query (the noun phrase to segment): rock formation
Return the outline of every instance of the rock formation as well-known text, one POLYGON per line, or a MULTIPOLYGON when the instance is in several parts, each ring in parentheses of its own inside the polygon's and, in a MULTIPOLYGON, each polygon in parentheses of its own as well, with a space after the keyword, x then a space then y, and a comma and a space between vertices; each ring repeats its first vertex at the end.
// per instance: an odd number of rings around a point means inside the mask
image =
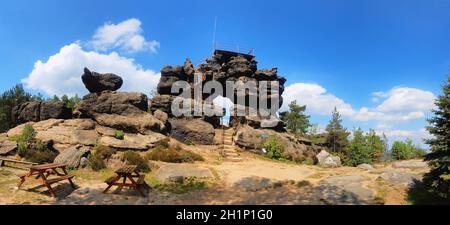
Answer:
POLYGON ((82 80, 85 86, 89 91, 91 93, 100 93, 104 91, 115 91, 119 89, 120 89, 123 84, 123 81, 121 77, 114 74, 109 73, 105 74, 100 74, 95 72, 91 72, 89 69, 85 68, 84 70, 84 74, 82 76, 82 80))
MULTIPOLYGON (((152 112, 159 110, 165 112, 171 117, 175 117, 171 111, 171 104, 178 95, 171 92, 173 84, 178 81, 185 81, 189 83, 193 86, 194 80, 194 74, 198 74, 202 76, 203 83, 210 81, 215 81, 219 82, 225 87, 227 81, 254 81, 258 84, 262 81, 278 81, 279 86, 264 96, 257 93, 246 93, 245 97, 247 100, 251 94, 258 98, 262 98, 269 103, 275 98, 279 98, 279 105, 281 106, 283 102, 281 95, 284 91, 285 78, 278 76, 276 68, 267 70, 258 70, 256 61, 253 56, 225 51, 216 51, 213 57, 206 60, 206 63, 199 65, 196 69, 188 58, 183 66, 166 66, 161 71, 161 78, 157 90, 159 95, 155 96, 152 100, 151 105, 152 112)), ((247 124, 255 128, 267 128, 282 131, 284 128, 284 124, 279 119, 274 116, 270 117, 264 117, 259 114, 255 116, 237 116, 234 114, 231 123, 247 124)), ((247 108, 248 112, 248 100, 245 105, 238 105, 236 92, 233 100, 228 96, 224 88, 224 93, 219 94, 230 99, 234 104, 234 109, 241 107, 247 108)), ((213 124, 214 128, 220 125, 220 119, 203 117, 202 119, 213 124)), ((203 101, 211 95, 203 94, 203 101)))
POLYGON ((19 106, 14 108, 12 112, 12 117, 20 123, 32 122, 36 122, 51 119, 68 119, 72 118, 72 113, 71 109, 67 108, 62 101, 50 101, 46 102, 40 101, 32 101, 30 102, 26 102, 19 106))

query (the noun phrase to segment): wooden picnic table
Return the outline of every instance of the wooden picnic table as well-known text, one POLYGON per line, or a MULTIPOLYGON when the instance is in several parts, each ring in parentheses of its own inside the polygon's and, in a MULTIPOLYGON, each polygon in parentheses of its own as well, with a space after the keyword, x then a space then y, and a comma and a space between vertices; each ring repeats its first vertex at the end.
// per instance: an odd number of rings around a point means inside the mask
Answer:
POLYGON ((74 176, 68 174, 66 169, 68 165, 66 164, 56 164, 54 163, 50 164, 45 164, 33 166, 29 168, 29 172, 18 177, 22 180, 16 185, 19 189, 27 180, 31 180, 31 177, 37 175, 33 180, 47 187, 52 197, 56 197, 55 193, 51 186, 53 184, 64 180, 68 180, 73 188, 76 188, 72 180, 74 176), (57 177, 49 179, 48 178, 53 175, 57 177), (58 171, 59 168, 62 172, 58 171))
POLYGON ((122 187, 129 187, 134 189, 138 191, 141 195, 145 197, 145 195, 142 191, 141 189, 145 183, 145 175, 141 175, 138 170, 136 166, 125 166, 115 171, 116 175, 109 178, 105 181, 108 185, 108 186, 104 191, 105 195, 113 186, 118 186, 120 190, 124 188, 122 187), (122 182, 119 181, 123 178, 122 182), (127 182, 128 179, 131 182, 127 182), (134 179, 137 178, 137 180, 134 179))

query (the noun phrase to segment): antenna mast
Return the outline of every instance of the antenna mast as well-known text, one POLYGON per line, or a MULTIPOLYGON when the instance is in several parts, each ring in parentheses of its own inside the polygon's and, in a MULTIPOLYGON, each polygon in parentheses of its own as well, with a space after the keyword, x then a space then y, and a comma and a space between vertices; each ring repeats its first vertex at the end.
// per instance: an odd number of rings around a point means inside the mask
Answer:
POLYGON ((216 49, 216 39, 217 23, 218 18, 216 15, 215 20, 214 26, 213 37, 213 54, 216 49))

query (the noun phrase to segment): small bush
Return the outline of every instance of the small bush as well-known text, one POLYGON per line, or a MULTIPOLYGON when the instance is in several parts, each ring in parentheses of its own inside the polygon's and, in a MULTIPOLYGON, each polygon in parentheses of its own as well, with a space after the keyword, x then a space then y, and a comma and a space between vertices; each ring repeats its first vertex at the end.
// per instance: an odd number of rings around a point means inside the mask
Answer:
POLYGON ((157 147, 164 149, 165 149, 170 147, 170 143, 171 139, 168 137, 166 138, 165 138, 160 141, 156 144, 156 148, 157 147))
POLYGON ((15 141, 19 143, 23 143, 28 142, 34 139, 36 133, 32 125, 30 124, 26 124, 21 134, 22 135, 15 136, 10 138, 10 140, 15 141))
POLYGON ((97 143, 94 147, 93 150, 94 154, 98 155, 99 156, 103 159, 106 160, 112 157, 116 152, 116 150, 107 146, 102 145, 97 143))
POLYGON ((182 194, 197 190, 200 190, 206 188, 207 186, 206 182, 202 181, 199 181, 198 178, 194 177, 189 177, 182 183, 181 184, 172 182, 168 183, 162 184, 157 185, 156 188, 162 191, 168 191, 177 194, 182 194))
POLYGON ((266 155, 269 158, 279 160, 283 159, 284 145, 278 141, 278 140, 277 136, 273 135, 266 141, 262 144, 262 147, 266 149, 267 152, 266 155))
POLYGON ((122 131, 116 131, 114 134, 114 136, 116 139, 123 140, 125 136, 125 133, 122 131))
POLYGON ((142 157, 142 156, 135 152, 131 151, 126 151, 123 156, 125 161, 128 165, 133 165, 137 166, 138 170, 144 172, 149 172, 150 170, 150 168, 148 164, 148 161, 142 157))
POLYGON ((102 157, 98 154, 93 154, 88 157, 89 165, 94 171, 99 171, 106 168, 106 165, 102 157))
POLYGON ((155 148, 146 154, 146 159, 156 161, 160 161, 172 163, 189 163, 197 161, 204 161, 204 158, 200 155, 197 154, 190 151, 182 150, 180 146, 176 145, 177 146, 170 146, 169 148, 165 149, 158 147, 155 148))

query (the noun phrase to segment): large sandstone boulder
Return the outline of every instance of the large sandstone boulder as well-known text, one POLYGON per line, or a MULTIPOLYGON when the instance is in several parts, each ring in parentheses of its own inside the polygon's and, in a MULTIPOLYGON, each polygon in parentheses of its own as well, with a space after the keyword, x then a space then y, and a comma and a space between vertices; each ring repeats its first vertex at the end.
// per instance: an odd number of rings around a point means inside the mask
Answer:
POLYGON ((287 133, 278 132, 274 130, 270 129, 256 129, 250 126, 246 125, 241 125, 236 128, 236 134, 234 138, 235 143, 240 147, 252 151, 256 150, 262 153, 262 145, 269 137, 275 136, 280 143, 284 145, 285 149, 284 148, 283 156, 287 159, 298 162, 303 162, 307 160, 311 163, 315 163, 316 161, 315 157, 320 149, 312 145, 312 143, 304 138, 297 138, 287 133))
POLYGON ((53 141, 54 143, 70 145, 77 145, 94 146, 96 143, 99 136, 95 130, 80 130, 76 127, 60 126, 55 126, 43 131, 38 131, 35 138, 42 141, 53 141))
POLYGON ((14 118, 20 123, 33 122, 38 122, 40 119, 40 108, 41 102, 39 101, 32 101, 30 102, 26 102, 19 106, 14 108, 12 113, 14 118))
POLYGON ((204 121, 200 119, 170 119, 171 129, 171 136, 176 139, 182 142, 187 143, 210 145, 214 144, 214 140, 215 132, 214 128, 211 124, 204 121))
POLYGON ((56 163, 67 164, 69 169, 75 169, 79 167, 82 158, 88 155, 92 148, 85 146, 80 145, 76 145, 69 148, 62 152, 55 158, 54 163, 56 163))
POLYGON ((14 141, 5 140, 1 142, 0 143, 0 156, 3 156, 8 155, 17 150, 17 143, 14 141))
POLYGON ((36 122, 51 119, 68 119, 72 118, 72 113, 71 109, 67 108, 65 104, 61 101, 50 101, 46 102, 36 101, 30 101, 32 102, 27 102, 13 109, 12 115, 15 120, 20 123, 32 122, 36 122))
POLYGON ((89 69, 85 68, 84 70, 84 74, 82 76, 82 80, 86 88, 92 93, 99 93, 105 91, 115 91, 119 89, 120 89, 123 84, 123 81, 121 77, 114 74, 109 73, 107 74, 100 74, 95 72, 91 72, 89 69))
POLYGON ((148 111, 148 99, 146 95, 142 93, 136 93, 114 92, 107 91, 100 93, 93 93, 86 96, 83 99, 78 105, 75 111, 76 116, 82 118, 93 118, 94 114, 102 113, 105 114, 130 115, 140 114, 148 111))
POLYGON ((342 165, 341 160, 338 156, 334 156, 328 153, 327 151, 323 150, 315 157, 317 157, 319 165, 322 167, 328 168, 330 167, 334 168, 335 167, 339 167, 342 165))
POLYGON ((66 107, 66 105, 61 101, 50 101, 48 102, 42 102, 40 108, 40 121, 51 119, 68 119, 72 118, 72 110, 66 107))
POLYGON ((114 114, 95 114, 93 117, 95 121, 99 124, 103 126, 112 128, 126 132, 130 133, 151 134, 154 132, 162 133, 166 133, 166 128, 164 123, 157 119, 149 113, 141 113, 143 114, 132 115, 126 116, 114 114))
POLYGON ((157 143, 166 138, 167 137, 163 135, 158 133, 153 133, 148 135, 134 134, 125 134, 123 141, 110 136, 104 136, 100 138, 99 143, 106 146, 117 149, 123 150, 127 150, 146 151, 156 146, 157 143))
POLYGON ((167 95, 156 95, 151 101, 151 111, 154 112, 158 110, 159 110, 166 113, 170 115, 171 113, 171 105, 174 100, 176 97, 177 96, 167 95))

